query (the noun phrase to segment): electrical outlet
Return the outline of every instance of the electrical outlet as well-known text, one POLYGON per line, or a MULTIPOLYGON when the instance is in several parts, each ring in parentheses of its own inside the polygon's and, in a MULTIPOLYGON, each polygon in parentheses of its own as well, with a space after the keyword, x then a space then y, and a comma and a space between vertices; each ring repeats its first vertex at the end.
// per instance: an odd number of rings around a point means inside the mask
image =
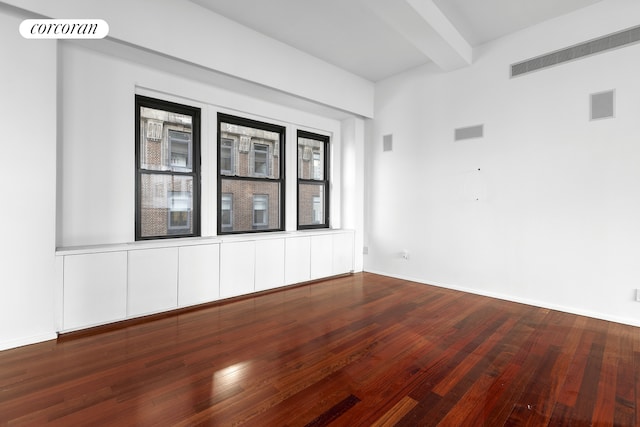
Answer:
POLYGON ((368 246, 364 246, 363 249, 363 254, 366 255, 370 252, 369 251, 368 246))
POLYGON ((401 252, 401 255, 402 259, 407 260, 409 260, 410 256, 409 251, 405 249, 401 252))

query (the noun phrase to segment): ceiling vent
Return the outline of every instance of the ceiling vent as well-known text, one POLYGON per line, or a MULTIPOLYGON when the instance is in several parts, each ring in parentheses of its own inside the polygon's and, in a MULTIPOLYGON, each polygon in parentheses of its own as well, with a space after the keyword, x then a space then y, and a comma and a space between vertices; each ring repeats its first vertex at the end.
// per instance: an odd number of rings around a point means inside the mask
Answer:
POLYGON ((516 63, 511 65, 511 77, 516 77, 566 62, 575 60, 606 51, 615 49, 640 42, 640 25, 632 28, 615 33, 596 39, 547 54, 516 63))

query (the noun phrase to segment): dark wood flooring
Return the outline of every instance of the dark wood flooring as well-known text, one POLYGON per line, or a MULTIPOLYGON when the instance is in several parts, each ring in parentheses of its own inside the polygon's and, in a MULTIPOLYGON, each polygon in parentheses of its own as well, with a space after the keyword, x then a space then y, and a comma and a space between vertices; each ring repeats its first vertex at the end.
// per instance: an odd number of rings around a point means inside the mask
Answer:
POLYGON ((590 426, 638 426, 640 421, 640 329, 579 316, 363 273, 288 289, 86 336, 72 337, 0 352, 0 425, 125 426, 204 425, 291 426, 590 426))

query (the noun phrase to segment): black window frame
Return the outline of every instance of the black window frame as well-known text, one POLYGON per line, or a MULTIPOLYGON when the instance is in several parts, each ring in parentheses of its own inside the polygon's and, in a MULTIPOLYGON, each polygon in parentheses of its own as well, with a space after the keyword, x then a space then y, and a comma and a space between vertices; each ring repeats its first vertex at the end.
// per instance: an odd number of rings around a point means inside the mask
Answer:
MULTIPOLYGON (((314 133, 302 130, 297 130, 296 146, 298 147, 298 142, 300 138, 311 139, 324 143, 323 175, 323 179, 304 179, 300 177, 300 156, 297 156, 296 163, 296 168, 298 176, 296 189, 297 193, 296 219, 297 223, 297 230, 317 229, 330 228, 330 140, 329 136, 314 133), (319 224, 300 224, 300 191, 301 185, 310 185, 308 184, 319 185, 323 185, 324 207, 324 215, 323 222, 319 224)), ((313 153, 310 161, 313 162, 313 153)))
POLYGON ((141 95, 135 95, 135 193, 135 241, 196 237, 201 236, 201 223, 200 200, 201 194, 200 171, 201 110, 200 108, 141 95), (142 168, 141 149, 141 107, 167 111, 192 116, 191 131, 191 151, 188 155, 191 161, 191 171, 169 170, 155 170, 142 168), (193 193, 192 198, 192 210, 191 214, 192 232, 181 233, 174 228, 169 227, 169 217, 167 217, 167 234, 148 236, 142 236, 142 175, 188 176, 192 178, 193 193))
MULTIPOLYGON (((286 181, 285 156, 286 127, 283 126, 219 112, 217 116, 217 188, 217 234, 220 235, 274 232, 280 232, 285 230, 286 191, 286 181), (279 184, 279 228, 266 228, 239 230, 235 231, 223 230, 222 223, 222 180, 250 181, 255 182, 270 182, 279 184), (249 171, 248 176, 241 176, 237 171, 232 176, 221 172, 221 142, 223 138, 222 123, 247 127, 279 133, 278 164, 278 178, 271 178, 272 170, 267 166, 267 176, 256 176, 252 163, 253 159, 249 159, 249 171)), ((253 204, 249 213, 253 224, 253 204)), ((238 213, 237 206, 234 206, 234 215, 238 213)), ((253 143, 249 150, 253 152, 253 143)), ((231 222, 235 225, 235 221, 231 222)))

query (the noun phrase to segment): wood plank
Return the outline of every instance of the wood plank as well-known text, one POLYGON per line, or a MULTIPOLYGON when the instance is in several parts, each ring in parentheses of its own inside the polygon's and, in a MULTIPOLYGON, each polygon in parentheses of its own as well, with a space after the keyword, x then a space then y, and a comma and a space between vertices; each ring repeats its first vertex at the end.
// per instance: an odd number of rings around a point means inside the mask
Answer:
POLYGON ((548 397, 556 395, 557 384, 559 383, 555 368, 561 351, 557 346, 551 346, 531 377, 532 380, 519 400, 519 404, 515 405, 506 423, 507 425, 524 426, 547 425, 554 407, 554 400, 548 397))
POLYGON ((617 364, 617 370, 615 402, 614 425, 635 425, 635 408, 637 404, 635 386, 636 388, 636 381, 634 368, 634 354, 633 345, 635 336, 630 329, 622 325, 612 324, 611 330, 619 339, 619 345, 617 351, 607 356, 616 358, 617 364))
POLYGON ((597 387, 597 394, 594 406, 592 419, 596 425, 610 423, 615 417, 617 370, 619 358, 622 352, 620 346, 620 337, 612 331, 615 325, 611 324, 606 339, 606 345, 603 349, 603 356, 599 381, 597 387))
MULTIPOLYGON (((640 423, 640 351, 636 351, 634 354, 634 361, 635 373, 634 377, 635 383, 635 425, 639 425, 637 424, 640 423)), ((637 344, 636 347, 640 347, 637 344)))
POLYGON ((327 411, 321 414, 316 418, 304 426, 307 427, 318 427, 325 426, 329 424, 338 418, 347 411, 359 402, 361 401, 355 395, 350 395, 332 407, 327 411))
POLYGON ((405 396, 388 411, 381 417, 370 426, 373 427, 382 427, 393 426, 397 424, 408 412, 416 406, 418 402, 408 396, 405 396))
POLYGON ((15 349, 0 352, 0 425, 215 425, 316 426, 517 425, 599 425, 636 426, 640 419, 640 335, 637 328, 366 273, 361 273, 303 285, 136 322, 15 349))

